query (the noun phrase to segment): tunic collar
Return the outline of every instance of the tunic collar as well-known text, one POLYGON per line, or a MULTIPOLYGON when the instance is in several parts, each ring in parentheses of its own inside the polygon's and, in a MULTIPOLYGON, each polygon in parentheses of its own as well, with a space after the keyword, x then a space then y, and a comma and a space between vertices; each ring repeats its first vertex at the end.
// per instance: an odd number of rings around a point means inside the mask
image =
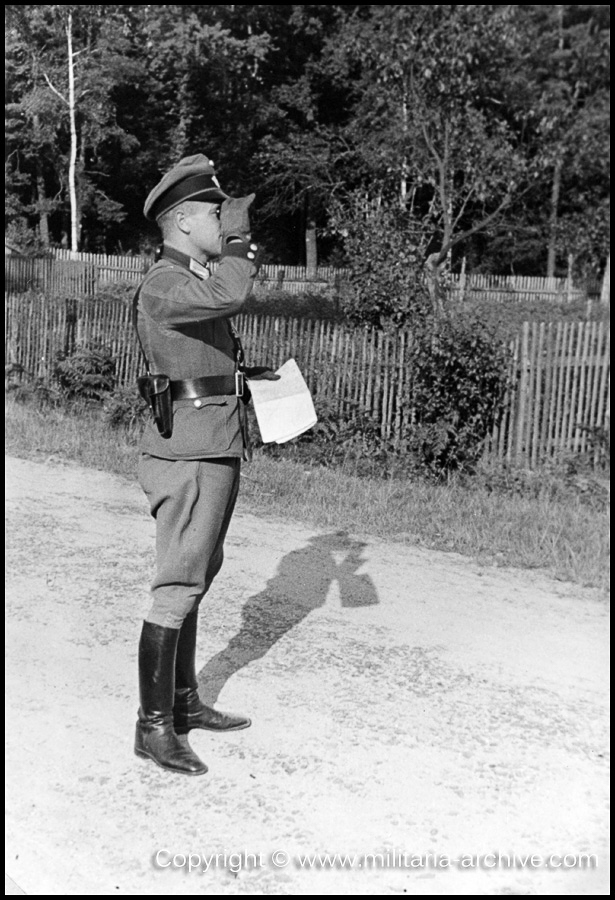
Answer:
POLYGON ((210 277, 211 273, 208 267, 202 264, 195 259, 171 246, 163 245, 159 259, 168 259, 188 269, 200 279, 205 280, 210 277))

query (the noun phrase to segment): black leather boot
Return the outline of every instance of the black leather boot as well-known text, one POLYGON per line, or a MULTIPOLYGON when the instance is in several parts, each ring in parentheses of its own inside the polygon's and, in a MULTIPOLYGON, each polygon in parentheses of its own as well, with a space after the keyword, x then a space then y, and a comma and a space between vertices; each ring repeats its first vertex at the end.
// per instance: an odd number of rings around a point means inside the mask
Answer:
POLYGON ((251 725, 251 720, 247 717, 222 713, 200 702, 195 666, 196 638, 197 633, 198 607, 185 618, 180 630, 177 651, 175 674, 175 699, 173 711, 175 733, 184 734, 195 728, 221 732, 244 729, 251 725))
POLYGON ((137 756, 151 759, 162 768, 188 775, 201 775, 209 770, 188 745, 179 740, 173 726, 174 673, 179 631, 145 621, 143 625, 139 647, 139 672, 140 706, 136 728, 135 752, 137 756))

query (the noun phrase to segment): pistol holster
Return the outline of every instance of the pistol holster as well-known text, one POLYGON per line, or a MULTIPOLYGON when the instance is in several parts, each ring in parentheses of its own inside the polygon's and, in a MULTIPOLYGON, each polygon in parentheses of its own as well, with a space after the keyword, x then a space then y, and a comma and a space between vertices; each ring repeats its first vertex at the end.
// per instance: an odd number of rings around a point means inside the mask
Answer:
POLYGON ((169 376, 158 374, 154 375, 150 374, 137 377, 137 383, 139 394, 147 403, 159 432, 163 438, 170 438, 173 430, 173 406, 171 392, 171 384, 169 376))

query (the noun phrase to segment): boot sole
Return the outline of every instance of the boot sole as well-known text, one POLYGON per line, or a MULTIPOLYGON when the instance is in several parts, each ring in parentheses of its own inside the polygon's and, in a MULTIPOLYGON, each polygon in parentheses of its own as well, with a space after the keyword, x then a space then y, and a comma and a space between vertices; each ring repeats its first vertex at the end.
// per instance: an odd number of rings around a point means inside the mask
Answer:
POLYGON ((202 725, 180 726, 178 727, 174 726, 174 730, 177 735, 183 735, 187 734, 192 730, 204 730, 216 733, 224 734, 233 731, 243 730, 251 726, 251 720, 244 724, 238 725, 227 728, 218 728, 202 725))
POLYGON ((194 772, 174 768, 161 764, 156 758, 145 751, 135 749, 134 752, 137 757, 153 761, 156 765, 166 771, 189 776, 197 776, 206 774, 209 770, 207 766, 202 770, 194 772))

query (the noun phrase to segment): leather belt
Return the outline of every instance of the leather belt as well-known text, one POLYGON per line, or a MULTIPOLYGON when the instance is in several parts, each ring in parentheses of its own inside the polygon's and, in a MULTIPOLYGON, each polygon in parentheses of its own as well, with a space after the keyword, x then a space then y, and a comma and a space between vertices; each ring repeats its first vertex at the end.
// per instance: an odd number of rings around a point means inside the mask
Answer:
POLYGON ((243 373, 239 372, 233 375, 207 376, 191 379, 170 381, 172 400, 194 399, 211 396, 230 395, 243 396, 243 373))

